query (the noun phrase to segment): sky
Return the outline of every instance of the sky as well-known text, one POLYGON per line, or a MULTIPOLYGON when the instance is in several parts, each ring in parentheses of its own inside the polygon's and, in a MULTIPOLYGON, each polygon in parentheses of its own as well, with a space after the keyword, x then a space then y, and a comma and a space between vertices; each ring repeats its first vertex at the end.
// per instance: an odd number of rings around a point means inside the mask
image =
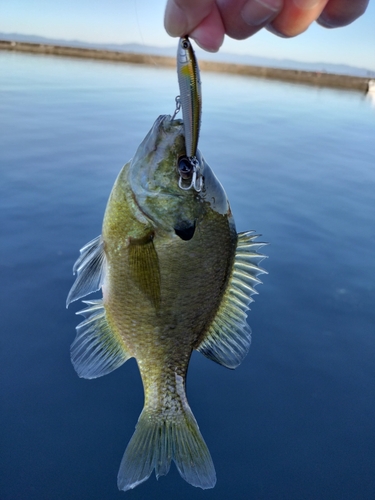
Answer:
MULTIPOLYGON (((176 42, 166 34, 163 25, 163 17, 166 0, 0 0, 0 32, 36 35, 60 39, 105 43, 137 43, 160 46, 173 46, 176 42)), ((345 64, 375 70, 375 0, 371 0, 365 15, 345 28, 327 30, 314 23, 306 33, 292 39, 282 39, 263 30, 249 39, 242 41, 235 41, 227 37, 221 50, 225 52, 308 62, 319 62, 345 64)))

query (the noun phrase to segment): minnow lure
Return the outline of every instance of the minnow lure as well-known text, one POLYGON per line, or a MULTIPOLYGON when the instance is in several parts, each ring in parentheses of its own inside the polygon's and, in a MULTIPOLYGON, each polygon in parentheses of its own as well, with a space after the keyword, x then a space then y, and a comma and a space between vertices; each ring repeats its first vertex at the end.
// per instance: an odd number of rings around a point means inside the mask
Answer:
POLYGON ((190 40, 186 36, 180 38, 178 47, 177 58, 177 68, 180 93, 179 104, 182 108, 185 137, 186 154, 194 170, 193 180, 189 187, 183 187, 182 178, 180 178, 179 186, 183 189, 189 189, 193 187, 199 192, 202 187, 202 181, 199 172, 199 163, 196 157, 200 130, 202 105, 201 85, 199 69, 197 61, 190 40))

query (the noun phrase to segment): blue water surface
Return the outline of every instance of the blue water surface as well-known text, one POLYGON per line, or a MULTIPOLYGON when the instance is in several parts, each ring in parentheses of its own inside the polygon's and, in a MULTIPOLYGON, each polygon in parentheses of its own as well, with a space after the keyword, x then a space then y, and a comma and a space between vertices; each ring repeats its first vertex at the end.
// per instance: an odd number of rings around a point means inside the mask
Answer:
POLYGON ((375 108, 363 94, 210 73, 202 73, 204 102, 200 149, 227 191, 239 231, 255 228, 270 245, 264 249, 270 259, 262 263, 268 272, 249 317, 254 339, 249 355, 237 370, 229 371, 194 353, 188 377, 188 398, 216 465, 218 481, 214 490, 201 491, 185 483, 174 468, 157 482, 154 476, 131 492, 117 491, 116 476, 125 447, 132 434, 143 403, 142 385, 134 359, 105 377, 94 380, 79 379, 70 362, 69 347, 74 337, 80 303, 65 309, 66 296, 73 281, 72 266, 82 245, 99 234, 106 201, 120 167, 130 158, 158 115, 172 113, 178 89, 175 71, 163 68, 0 52, 0 124, 1 324, 0 347, 1 393, 0 500, 70 499, 74 500, 161 499, 369 500, 375 498, 375 108))

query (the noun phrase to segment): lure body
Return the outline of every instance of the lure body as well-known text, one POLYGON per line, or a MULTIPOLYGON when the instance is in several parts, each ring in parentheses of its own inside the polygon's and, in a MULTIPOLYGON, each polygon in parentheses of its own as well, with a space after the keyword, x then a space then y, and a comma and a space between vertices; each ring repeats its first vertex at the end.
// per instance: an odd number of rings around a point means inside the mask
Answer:
POLYGON ((186 152, 186 156, 192 159, 196 157, 201 121, 202 101, 200 76, 198 64, 190 40, 186 37, 182 37, 179 42, 177 56, 177 65, 178 79, 180 91, 180 101, 182 109, 185 136, 186 152))

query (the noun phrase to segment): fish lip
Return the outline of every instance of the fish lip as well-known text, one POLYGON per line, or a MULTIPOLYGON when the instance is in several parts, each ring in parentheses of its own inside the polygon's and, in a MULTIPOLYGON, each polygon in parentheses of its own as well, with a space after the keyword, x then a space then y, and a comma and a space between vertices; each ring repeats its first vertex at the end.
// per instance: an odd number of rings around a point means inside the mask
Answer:
MULTIPOLYGON (((139 196, 146 193, 150 196, 158 196, 158 193, 150 183, 154 175, 155 169, 157 165, 164 157, 165 148, 170 146, 180 134, 183 134, 183 121, 179 119, 174 119, 169 115, 159 115, 146 136, 138 148, 131 162, 129 169, 129 182, 132 190, 136 197, 140 200, 139 196), (152 154, 152 160, 149 159, 152 154)), ((174 194, 172 190, 169 194, 174 194)))
POLYGON ((173 119, 172 121, 172 116, 170 115, 159 115, 159 116, 154 123, 154 124, 151 130, 151 136, 154 132, 155 128, 159 128, 162 124, 162 127, 164 132, 168 132, 169 128, 173 125, 176 125, 183 126, 183 120, 181 119, 173 119))
POLYGON ((159 115, 159 116, 155 121, 151 130, 153 132, 155 128, 159 128, 161 123, 163 123, 163 130, 164 128, 164 123, 169 117, 169 121, 172 121, 170 120, 171 116, 169 115, 159 115))

